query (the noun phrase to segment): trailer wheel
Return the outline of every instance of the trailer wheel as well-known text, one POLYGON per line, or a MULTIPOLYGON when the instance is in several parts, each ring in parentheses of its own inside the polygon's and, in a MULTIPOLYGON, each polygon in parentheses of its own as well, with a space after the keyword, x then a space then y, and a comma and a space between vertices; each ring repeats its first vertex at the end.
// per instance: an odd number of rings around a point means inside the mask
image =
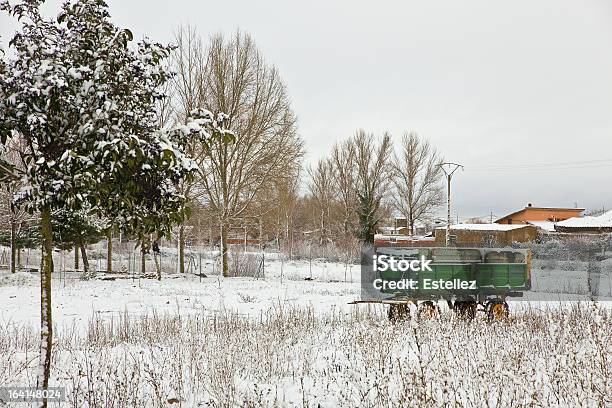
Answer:
POLYGON ((509 307, 507 303, 501 299, 493 299, 488 303, 487 312, 487 316, 489 321, 503 320, 509 317, 509 307))
POLYGON ((407 304, 390 304, 388 311, 388 317, 391 322, 398 322, 410 319, 410 310, 407 304))
POLYGON ((418 304, 418 315, 419 319, 426 319, 435 318, 439 316, 439 310, 435 303, 431 301, 426 301, 418 304))
POLYGON ((455 301, 453 306, 453 310, 456 314, 458 316, 465 319, 470 320, 474 319, 476 314, 477 309, 477 305, 475 301, 471 300, 465 301, 455 301))

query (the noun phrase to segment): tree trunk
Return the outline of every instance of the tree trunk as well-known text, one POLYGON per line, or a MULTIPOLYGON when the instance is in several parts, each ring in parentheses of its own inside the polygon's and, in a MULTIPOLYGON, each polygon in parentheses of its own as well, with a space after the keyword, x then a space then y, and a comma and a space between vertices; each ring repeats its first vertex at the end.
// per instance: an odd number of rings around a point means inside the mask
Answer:
POLYGON ((322 207, 321 211, 320 222, 320 235, 319 244, 322 245, 325 239, 325 235, 324 218, 324 211, 322 207))
POLYGON ((157 280, 160 281, 161 281, 162 278, 161 273, 161 269, 160 260, 157 258, 160 256, 160 252, 154 250, 153 253, 155 264, 157 276, 157 280))
POLYGON ((184 261, 184 248, 185 244, 184 233, 184 226, 182 223, 179 227, 178 244, 178 273, 182 273, 181 274, 185 272, 184 261))
POLYGON ((44 268, 44 263, 45 257, 44 259, 45 250, 45 246, 44 241, 41 246, 41 253, 39 270, 42 274, 42 272, 44 268))
POLYGON ((227 225, 225 225, 225 221, 221 221, 221 232, 220 236, 221 242, 220 248, 222 253, 222 271, 224 277, 229 277, 228 256, 228 245, 227 240, 228 236, 227 225))
POLYGON ((140 239, 141 255, 141 273, 142 275, 146 274, 146 254, 148 251, 148 241, 146 237, 141 237, 140 239))
POLYGON ((292 220, 291 229, 289 229, 289 226, 287 232, 288 230, 289 248, 289 259, 292 260, 293 260, 293 253, 294 239, 294 235, 293 222, 292 220))
POLYGON ((107 264, 106 273, 112 273, 112 232, 109 228, 109 230, 107 233, 107 264))
POLYGON ((74 268, 75 272, 78 271, 79 267, 79 245, 77 244, 75 244, 74 249, 74 268))
POLYGON ((16 227, 15 223, 13 219, 11 219, 11 224, 10 243, 11 249, 10 270, 11 274, 16 272, 16 254, 17 250, 16 239, 16 227))
MULTIPOLYGON (((52 346, 52 331, 51 280, 53 269, 53 262, 52 251, 53 247, 51 223, 51 212, 50 208, 46 207, 41 210, 41 231, 43 239, 43 267, 41 270, 41 331, 40 354, 37 381, 37 387, 47 390, 50 374, 50 370, 52 346)), ((42 403, 42 407, 47 407, 47 399, 45 398, 42 403)))
POLYGON ((141 275, 144 275, 146 272, 146 256, 143 242, 141 242, 141 275))
POLYGON ((89 274, 89 265, 86 251, 86 247, 82 240, 79 242, 79 246, 83 262, 83 265, 84 273, 87 277, 89 274))
POLYGON ((408 220, 408 224, 410 236, 414 236, 414 221, 413 216, 411 211, 409 214, 408 220))

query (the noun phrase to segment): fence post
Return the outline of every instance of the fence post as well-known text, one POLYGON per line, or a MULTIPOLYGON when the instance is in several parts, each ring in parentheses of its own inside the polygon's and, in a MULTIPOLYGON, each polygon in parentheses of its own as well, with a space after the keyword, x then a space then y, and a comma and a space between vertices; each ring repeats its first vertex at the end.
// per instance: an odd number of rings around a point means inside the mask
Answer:
POLYGON ((312 243, 309 243, 309 268, 310 278, 312 281, 312 243))
POLYGON ((262 278, 266 279, 265 278, 265 253, 262 249, 262 278))

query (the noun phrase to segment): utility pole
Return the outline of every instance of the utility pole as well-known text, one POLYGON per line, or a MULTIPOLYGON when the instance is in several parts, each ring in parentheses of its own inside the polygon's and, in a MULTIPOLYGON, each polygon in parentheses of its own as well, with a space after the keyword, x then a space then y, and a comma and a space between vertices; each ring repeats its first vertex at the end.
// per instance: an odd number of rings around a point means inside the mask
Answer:
POLYGON ((452 176, 456 170, 460 168, 463 170, 463 166, 459 164, 450 162, 446 162, 439 165, 446 175, 447 181, 447 215, 446 238, 446 247, 450 246, 450 236, 451 214, 451 182, 452 176))

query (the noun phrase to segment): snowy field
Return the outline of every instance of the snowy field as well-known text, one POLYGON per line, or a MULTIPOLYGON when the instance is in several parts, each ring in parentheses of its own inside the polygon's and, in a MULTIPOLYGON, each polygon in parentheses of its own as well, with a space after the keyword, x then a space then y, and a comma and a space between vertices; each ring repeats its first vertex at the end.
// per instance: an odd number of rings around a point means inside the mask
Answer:
MULTIPOLYGON (((54 322, 58 325, 72 325, 75 321, 86 322, 94 316, 101 318, 117 316, 119 312, 126 312, 132 315, 142 315, 148 312, 192 314, 217 313, 227 310, 249 317, 255 318, 277 306, 310 307, 318 313, 350 308, 349 302, 359 298, 359 266, 324 262, 312 262, 312 281, 308 262, 290 262, 283 263, 283 276, 281 281, 280 262, 270 262, 266 268, 266 276, 261 278, 245 278, 241 277, 223 278, 216 275, 200 278, 192 274, 180 274, 164 275, 163 280, 130 278, 117 274, 112 275, 116 280, 78 280, 79 274, 66 274, 66 279, 61 273, 53 282, 54 322)), ((40 295, 39 280, 35 274, 19 273, 14 276, 0 272, 0 321, 37 324, 40 319, 39 301, 40 295)))
MULTIPOLYGON (((160 282, 152 279, 78 280, 77 275, 55 278, 53 291, 55 342, 51 385, 68 387, 67 407, 228 407, 232 406, 323 407, 348 406, 360 407, 521 406, 604 407, 612 404, 612 315, 610 303, 511 302, 512 316, 508 322, 488 323, 481 314, 472 322, 463 321, 445 310, 439 319, 389 323, 383 305, 348 305, 359 296, 359 266, 317 261, 284 261, 275 260, 267 262, 265 278, 221 278, 217 276, 168 275, 160 282)), ((0 386, 32 384, 37 356, 39 309, 39 283, 37 275, 0 273, 0 386)))

